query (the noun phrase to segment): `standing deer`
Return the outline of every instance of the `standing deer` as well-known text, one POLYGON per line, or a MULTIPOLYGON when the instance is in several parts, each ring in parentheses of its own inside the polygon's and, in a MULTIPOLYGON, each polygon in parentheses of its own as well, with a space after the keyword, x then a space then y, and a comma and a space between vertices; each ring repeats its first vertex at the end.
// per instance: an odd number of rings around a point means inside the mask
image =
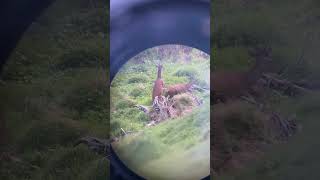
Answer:
POLYGON ((164 81, 162 79, 161 75, 163 66, 160 64, 158 64, 157 67, 158 71, 157 76, 157 78, 154 83, 152 96, 152 100, 153 102, 156 96, 160 97, 162 96, 162 92, 164 87, 164 81))
POLYGON ((261 76, 264 70, 268 67, 266 63, 271 61, 270 54, 272 49, 268 48, 264 48, 262 49, 256 49, 253 51, 249 52, 251 56, 255 57, 255 63, 253 67, 249 71, 245 72, 227 72, 223 71, 217 72, 213 72, 212 75, 211 83, 213 86, 213 96, 214 100, 211 102, 216 102, 217 100, 224 101, 231 98, 237 98, 249 92, 253 86, 261 76))

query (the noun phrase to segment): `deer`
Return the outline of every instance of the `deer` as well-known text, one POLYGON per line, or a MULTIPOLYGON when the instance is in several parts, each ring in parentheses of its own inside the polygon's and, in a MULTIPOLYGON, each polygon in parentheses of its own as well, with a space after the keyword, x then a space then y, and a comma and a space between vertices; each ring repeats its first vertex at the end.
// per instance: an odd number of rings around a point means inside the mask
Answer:
POLYGON ((172 97, 178 94, 184 93, 190 90, 191 89, 193 84, 194 84, 192 80, 191 82, 188 83, 184 83, 172 85, 168 87, 164 90, 166 90, 166 96, 172 97))
POLYGON ((216 103, 219 99, 221 102, 225 102, 229 99, 238 98, 249 93, 260 78, 263 72, 268 66, 267 62, 271 62, 271 58, 270 56, 271 52, 271 48, 255 48, 257 49, 249 50, 249 54, 255 58, 255 62, 254 66, 249 69, 248 71, 244 72, 236 72, 216 71, 211 74, 212 78, 211 83, 213 86, 213 103, 216 103))
POLYGON ((157 69, 157 78, 154 83, 152 95, 152 102, 154 102, 156 96, 161 97, 163 93, 164 83, 163 79, 162 81, 162 75, 161 77, 163 66, 161 64, 157 64, 159 65, 156 65, 157 69))

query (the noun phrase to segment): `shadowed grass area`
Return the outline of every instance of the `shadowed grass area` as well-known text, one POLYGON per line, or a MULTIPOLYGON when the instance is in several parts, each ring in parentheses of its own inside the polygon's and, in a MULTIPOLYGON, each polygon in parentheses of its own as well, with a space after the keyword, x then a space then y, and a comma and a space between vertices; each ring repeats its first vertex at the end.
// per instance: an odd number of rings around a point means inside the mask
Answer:
POLYGON ((0 179, 4 180, 27 179, 63 179, 107 179, 109 163, 101 157, 95 154, 85 147, 73 147, 74 141, 83 136, 90 135, 107 138, 109 130, 108 115, 109 113, 107 99, 109 91, 106 87, 107 74, 104 59, 106 54, 105 35, 108 29, 106 19, 107 11, 105 1, 97 0, 91 5, 89 1, 79 0, 64 1, 57 0, 31 25, 16 47, 4 69, 0 87, 1 110, 6 124, 6 131, 7 143, 1 146, 0 179))
POLYGON ((318 101, 319 97, 319 93, 315 93, 300 98, 294 99, 283 100, 276 108, 280 111, 286 114, 290 114, 295 113, 302 128, 296 135, 292 137, 288 143, 276 145, 266 153, 266 155, 256 162, 251 163, 248 167, 240 171, 237 171, 231 174, 222 176, 221 179, 231 179, 235 180, 248 179, 283 179, 283 177, 294 179, 299 179, 307 177, 311 179, 317 179, 318 175, 317 170, 319 159, 318 153, 319 147, 317 139, 319 124, 316 117, 320 114, 314 109, 319 109, 318 101))

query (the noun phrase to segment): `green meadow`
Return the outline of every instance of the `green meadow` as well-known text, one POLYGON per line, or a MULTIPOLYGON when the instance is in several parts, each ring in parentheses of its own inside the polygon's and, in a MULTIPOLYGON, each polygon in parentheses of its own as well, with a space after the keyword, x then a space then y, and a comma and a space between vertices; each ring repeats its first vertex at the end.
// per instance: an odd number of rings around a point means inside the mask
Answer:
POLYGON ((73 0, 67 1, 57 0, 29 27, 13 52, 3 72, 0 87, 1 108, 6 125, 6 143, 1 146, 2 158, 0 162, 0 179, 4 180, 39 179, 46 179, 50 180, 57 179, 65 180, 76 179, 106 179, 109 165, 107 161, 92 152, 86 146, 73 147, 73 143, 79 138, 88 135, 104 138, 108 138, 109 129, 107 96, 109 92, 106 86, 107 78, 107 69, 104 62, 106 55, 106 33, 108 28, 106 20, 107 13, 105 1, 95 1, 95 5, 83 0, 73 0))

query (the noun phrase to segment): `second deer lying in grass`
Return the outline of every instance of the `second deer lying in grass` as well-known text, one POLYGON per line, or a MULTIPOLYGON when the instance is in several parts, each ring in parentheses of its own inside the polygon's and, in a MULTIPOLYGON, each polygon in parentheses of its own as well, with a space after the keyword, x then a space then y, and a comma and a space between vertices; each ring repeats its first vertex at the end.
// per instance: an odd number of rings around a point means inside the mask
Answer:
POLYGON ((184 93, 190 90, 193 84, 193 82, 188 82, 190 83, 185 83, 172 85, 165 89, 166 93, 165 92, 166 96, 172 97, 178 94, 184 93))
POLYGON ((270 55, 271 49, 257 49, 250 54, 255 57, 255 64, 249 71, 245 72, 231 72, 221 71, 213 72, 212 75, 211 83, 213 87, 213 98, 214 98, 212 102, 216 102, 219 100, 224 102, 228 99, 233 98, 237 98, 249 92, 252 87, 257 81, 261 76, 264 70, 268 67, 267 63, 271 61, 270 55))

